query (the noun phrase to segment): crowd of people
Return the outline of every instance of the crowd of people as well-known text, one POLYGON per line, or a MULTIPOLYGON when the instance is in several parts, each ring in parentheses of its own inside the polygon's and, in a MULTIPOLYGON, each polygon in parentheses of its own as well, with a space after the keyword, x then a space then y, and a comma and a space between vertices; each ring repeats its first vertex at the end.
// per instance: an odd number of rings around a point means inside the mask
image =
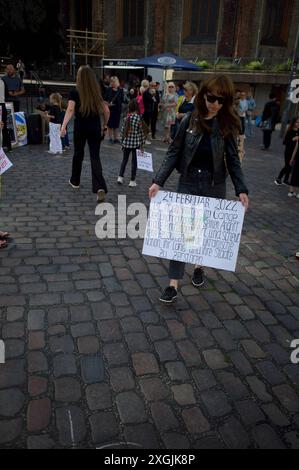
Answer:
MULTIPOLYGON (((177 85, 173 82, 166 83, 162 91, 160 83, 156 82, 149 76, 125 89, 115 75, 99 81, 90 66, 82 66, 78 71, 76 87, 71 93, 66 104, 59 93, 52 93, 48 103, 42 102, 38 107, 49 127, 49 153, 53 155, 62 154, 69 146, 68 125, 74 116, 74 133, 73 140, 74 152, 71 177, 69 183, 73 189, 79 190, 85 146, 89 144, 92 179, 92 191, 96 194, 98 203, 104 202, 108 190, 102 167, 100 156, 101 143, 106 138, 109 145, 119 145, 124 154, 117 181, 122 186, 129 160, 132 155, 130 188, 137 187, 137 149, 142 151, 156 139, 158 120, 164 129, 162 141, 170 146, 166 157, 149 192, 151 198, 163 187, 175 167, 181 175, 178 192, 226 198, 226 169, 228 169, 238 196, 247 209, 249 204, 247 187, 242 172, 242 163, 245 153, 244 145, 246 137, 252 137, 256 114, 256 103, 251 93, 235 89, 230 79, 225 76, 214 76, 202 84, 200 88, 194 83, 186 81, 177 85)), ((288 196, 299 198, 299 118, 295 118, 291 122, 285 138, 285 164, 275 182, 279 186, 283 184, 290 185, 288 196)), ((275 95, 271 94, 258 125, 263 131, 263 150, 269 150, 273 131, 279 121, 280 105, 275 95)), ((25 93, 19 66, 17 72, 14 66, 8 65, 4 79, 5 91, 5 101, 13 100, 15 109, 19 109, 19 97, 25 93)), ((160 298, 162 302, 173 302, 177 295, 179 280, 183 277, 185 267, 183 263, 171 262, 169 270, 170 285, 160 298)), ((5 104, 1 103, 1 125, 4 147, 10 148, 7 132, 5 104)), ((192 282, 197 288, 203 284, 203 269, 199 265, 195 270, 192 282)), ((6 248, 8 235, 0 231, 0 248, 6 248)))

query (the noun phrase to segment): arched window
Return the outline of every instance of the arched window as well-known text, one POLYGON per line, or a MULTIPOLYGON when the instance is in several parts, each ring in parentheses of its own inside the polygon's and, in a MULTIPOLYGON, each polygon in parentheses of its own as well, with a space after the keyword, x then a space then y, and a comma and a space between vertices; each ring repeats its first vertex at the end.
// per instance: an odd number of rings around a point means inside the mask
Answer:
POLYGON ((217 36, 218 23, 220 4, 220 0, 184 0, 184 16, 183 39, 184 43, 215 43, 217 36))
POLYGON ((287 47, 289 38, 290 27, 291 25, 293 8, 294 4, 294 0, 267 0, 266 5, 265 17, 264 21, 263 36, 261 44, 263 45, 274 46, 287 47))
POLYGON ((117 18, 117 33, 118 39, 130 42, 137 42, 143 39, 144 35, 144 19, 145 9, 144 0, 117 0, 116 4, 117 18))

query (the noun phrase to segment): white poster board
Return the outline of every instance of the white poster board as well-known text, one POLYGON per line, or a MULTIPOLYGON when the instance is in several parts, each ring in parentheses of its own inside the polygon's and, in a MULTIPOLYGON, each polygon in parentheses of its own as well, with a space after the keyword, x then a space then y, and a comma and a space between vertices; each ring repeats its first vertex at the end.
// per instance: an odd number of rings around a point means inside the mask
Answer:
POLYGON ((4 152, 2 148, 0 150, 0 176, 2 176, 6 171, 10 169, 13 165, 8 158, 4 152))
POLYGON ((139 150, 137 150, 137 165, 139 170, 145 170, 143 171, 153 172, 153 157, 151 153, 143 152, 139 150))
POLYGON ((240 202, 180 194, 171 192, 159 191, 156 197, 152 199, 143 248, 143 255, 184 262, 190 264, 215 268, 234 272, 236 268, 245 214, 245 210, 240 202))
POLYGON ((14 114, 15 116, 16 127, 17 133, 18 145, 19 147, 27 145, 28 143, 27 124, 24 112, 19 112, 14 114))

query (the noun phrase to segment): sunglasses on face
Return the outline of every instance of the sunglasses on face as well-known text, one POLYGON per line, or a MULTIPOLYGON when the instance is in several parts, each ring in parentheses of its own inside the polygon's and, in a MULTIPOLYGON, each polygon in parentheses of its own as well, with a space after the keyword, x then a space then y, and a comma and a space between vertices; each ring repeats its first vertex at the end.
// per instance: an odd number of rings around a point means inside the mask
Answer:
POLYGON ((225 103, 225 99, 224 97, 220 97, 212 94, 207 94, 206 97, 208 102, 212 104, 216 103, 216 101, 217 101, 219 105, 223 105, 225 103))

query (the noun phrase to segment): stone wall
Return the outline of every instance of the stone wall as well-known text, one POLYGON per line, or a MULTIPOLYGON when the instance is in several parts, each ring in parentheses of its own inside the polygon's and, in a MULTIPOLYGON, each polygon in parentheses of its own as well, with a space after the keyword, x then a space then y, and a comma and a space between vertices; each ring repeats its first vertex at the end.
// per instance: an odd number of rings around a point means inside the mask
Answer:
MULTIPOLYGON (((262 0, 221 0, 218 40, 210 44, 185 44, 182 40, 182 28, 183 0, 149 0, 148 8, 145 12, 145 23, 148 29, 148 55, 161 53, 166 51, 178 54, 188 59, 197 58, 211 60, 218 56, 227 57, 239 56, 244 57, 255 57, 257 51, 262 56, 282 61, 292 56, 299 24, 299 0, 294 0, 294 7, 288 47, 283 48, 258 45, 258 34, 262 16, 268 13, 262 11, 262 0)), ((119 40, 117 32, 117 0, 93 0, 93 25, 94 31, 105 31, 108 35, 106 54, 107 58, 142 58, 146 52, 145 38, 138 43, 134 42, 130 43, 119 40)), ((70 11, 69 17, 72 24, 74 14, 72 10, 72 0, 64 0, 64 5, 69 4, 70 11)))

